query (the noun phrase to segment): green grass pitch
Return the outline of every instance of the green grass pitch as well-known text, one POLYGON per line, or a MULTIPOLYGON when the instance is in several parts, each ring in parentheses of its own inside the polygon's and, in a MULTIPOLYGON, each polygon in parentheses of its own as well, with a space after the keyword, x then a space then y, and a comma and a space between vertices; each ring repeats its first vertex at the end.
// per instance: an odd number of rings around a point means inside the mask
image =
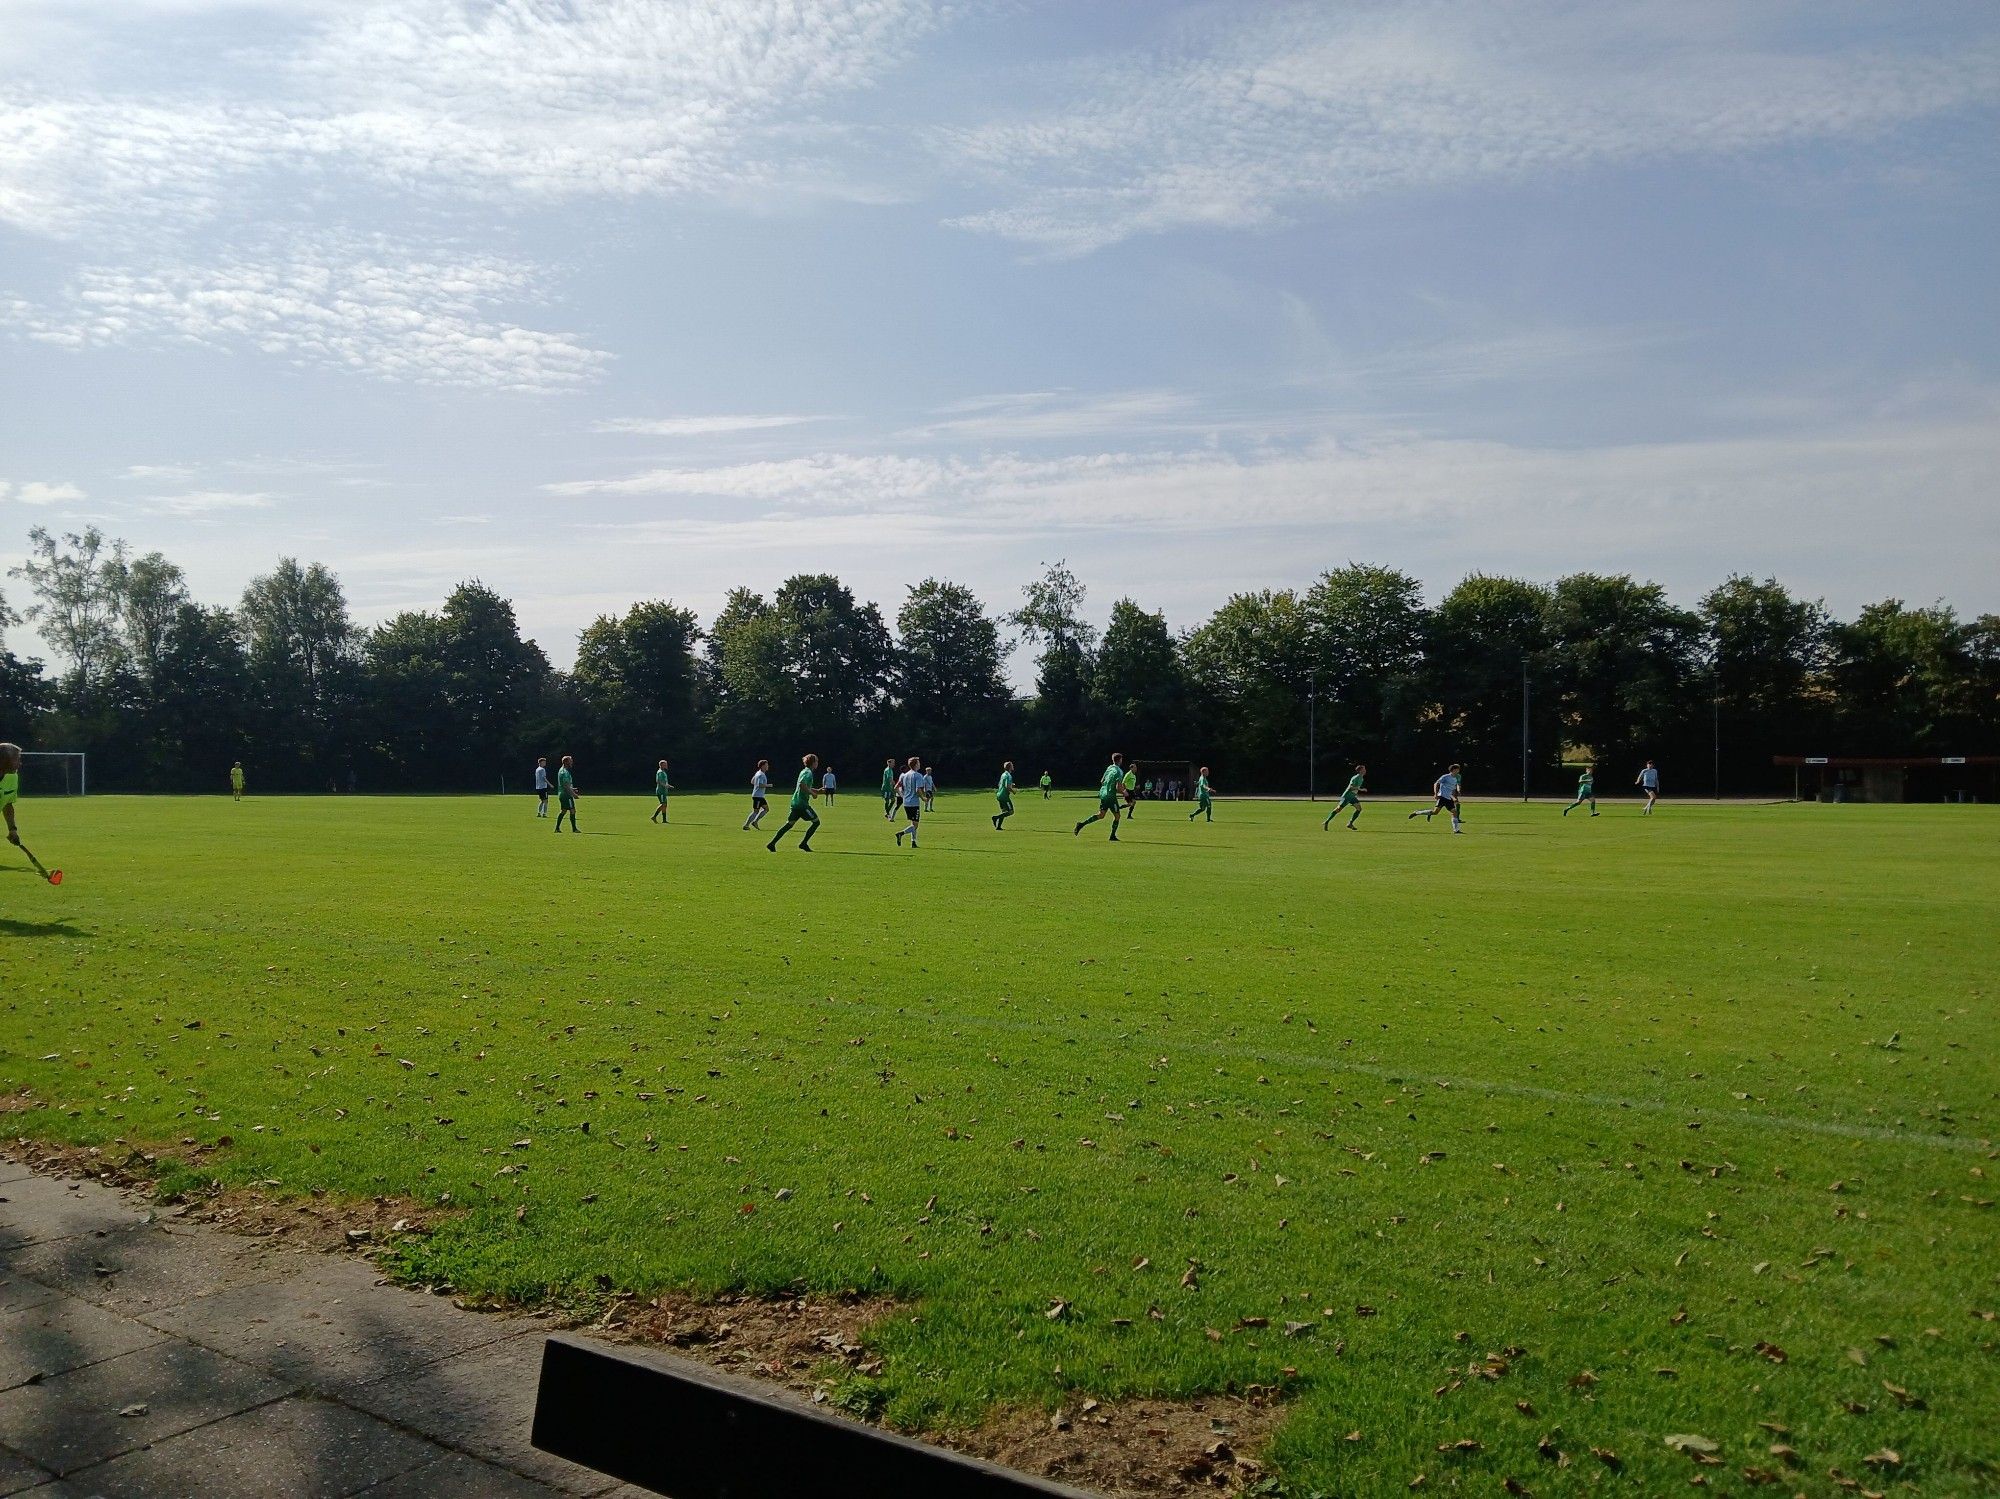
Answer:
POLYGON ((2000 1226, 1991 1135, 2000 1058, 1999 826, 1988 808, 1674 805, 1646 820, 1624 799, 1595 821, 1541 804, 1470 803, 1464 838, 1375 800, 1352 833, 1304 803, 1222 801, 1212 825, 1148 803, 1117 846, 1070 829, 1091 801, 1026 791, 1005 833, 991 830, 987 795, 941 796, 919 852, 895 847, 873 796, 849 793, 828 810, 813 854, 766 853, 739 796, 677 796, 670 827, 649 826, 650 798, 585 797, 582 836, 556 835, 526 799, 120 799, 23 804, 26 839, 69 882, 51 890, 0 849, 0 1083, 61 1105, 16 1120, 78 1142, 234 1141, 205 1166, 229 1181, 448 1200, 467 1212, 404 1252, 406 1273, 504 1297, 586 1297, 593 1289, 861 1287, 913 1303, 876 1328, 884 1369, 850 1400, 911 1427, 968 1421, 995 1404, 1286 1384, 1291 1410, 1273 1451, 1285 1494, 1399 1492, 1421 1471, 1431 1489, 1680 1492, 1695 1475, 1739 1493, 1749 1466, 1817 1495, 1834 1468, 1872 1488, 1967 1493, 2000 1481, 2000 1226), (1724 1465, 1697 1468, 1670 1434, 1708 1437, 1724 1465), (1571 1465, 1536 1456, 1549 1433, 1571 1465))

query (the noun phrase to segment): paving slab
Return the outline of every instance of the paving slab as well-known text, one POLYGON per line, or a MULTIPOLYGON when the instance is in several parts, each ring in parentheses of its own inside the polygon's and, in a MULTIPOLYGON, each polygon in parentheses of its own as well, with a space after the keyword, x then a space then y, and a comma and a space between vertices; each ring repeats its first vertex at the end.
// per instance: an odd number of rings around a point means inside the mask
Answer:
POLYGON ((429 1436, 450 1447, 473 1453, 569 1493, 595 1495, 616 1486, 615 1479, 532 1448, 529 1439, 542 1356, 543 1332, 524 1333, 394 1379, 371 1384, 350 1397, 362 1408, 429 1436))
POLYGON ((68 1182, 52 1177, 30 1175, 0 1185, 0 1249, 135 1226, 147 1220, 150 1211, 129 1202, 115 1190, 95 1182, 68 1182))
POLYGON ((234 1287, 266 1282, 294 1274, 310 1261, 299 1253, 281 1251, 261 1241, 164 1221, 124 1228, 101 1236, 59 1239, 3 1252, 7 1270, 91 1303, 134 1316, 175 1306, 234 1287))
MULTIPOLYGON (((35 1378, 46 1379, 162 1341, 160 1332, 129 1319, 69 1297, 55 1297, 0 1313, 0 1391, 11 1389, 35 1378)), ((0 1434, 8 1433, 5 1424, 0 1422, 0 1434)))
POLYGON ((0 1185, 32 1175, 32 1168, 21 1162, 5 1157, 0 1157, 0 1185))
POLYGON ((356 1499, 567 1499, 565 1492, 482 1460, 455 1453, 358 1492, 356 1499))
POLYGON ((54 1475, 24 1456, 0 1446, 0 1496, 11 1496, 44 1485, 53 1480, 54 1475))
POLYGON ((290 1386, 239 1362, 177 1340, 168 1340, 0 1394, 0 1430, 9 1446, 63 1477, 133 1449, 266 1403, 290 1392, 290 1386))
POLYGON ((293 1396, 191 1431, 69 1476, 69 1483, 104 1499, 153 1499, 165 1495, 199 1495, 203 1499, 338 1499, 392 1476, 431 1465, 442 1453, 434 1446, 341 1404, 308 1396, 293 1396))
POLYGON ((229 1354, 270 1373, 322 1393, 348 1395, 368 1385, 523 1330, 522 1319, 473 1315, 453 1307, 447 1300, 383 1285, 371 1266, 323 1256, 307 1260, 297 1273, 281 1279, 241 1286, 141 1315, 151 1327, 229 1354))
POLYGON ((54 1298, 61 1294, 54 1288, 27 1277, 17 1269, 15 1256, 23 1251, 0 1249, 0 1314, 36 1305, 54 1298))

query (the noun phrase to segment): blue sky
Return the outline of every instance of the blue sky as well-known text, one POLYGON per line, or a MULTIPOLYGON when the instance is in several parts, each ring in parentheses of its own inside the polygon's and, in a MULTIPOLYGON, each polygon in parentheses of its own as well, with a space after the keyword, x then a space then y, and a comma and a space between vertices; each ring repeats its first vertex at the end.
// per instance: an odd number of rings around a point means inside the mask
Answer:
POLYGON ((181 561, 202 596, 224 602, 282 553, 334 565, 364 621, 435 603, 470 574, 502 590, 559 663, 592 616, 649 596, 713 612, 727 587, 829 569, 892 610, 909 582, 948 575, 1004 608, 1042 561, 1068 557, 1101 612, 1124 593, 1190 626, 1237 589, 1294 584, 1350 559, 1405 567, 1437 595, 1467 572, 1635 571, 1688 600, 1735 569, 1773 575, 1843 611, 1884 595, 2000 610, 2000 308, 1992 262, 2000 222, 2000 10, 1988 4, 1606 0, 1197 5, 937 0, 0 0, 0 567, 17 562, 29 526, 98 526, 181 561))

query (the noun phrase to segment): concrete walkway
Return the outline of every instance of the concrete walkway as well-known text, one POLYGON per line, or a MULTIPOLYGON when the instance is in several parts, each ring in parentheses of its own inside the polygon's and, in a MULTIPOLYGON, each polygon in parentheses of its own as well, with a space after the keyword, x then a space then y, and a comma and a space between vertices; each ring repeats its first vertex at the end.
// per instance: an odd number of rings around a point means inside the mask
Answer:
POLYGON ((285 1249, 158 1213, 113 1187, 40 1175, 0 1153, 0 1494, 69 1499, 202 1495, 206 1499, 367 1495, 374 1499, 550 1499, 561 1494, 638 1499, 643 1492, 531 1449, 528 1436, 545 1321, 463 1311, 444 1299, 387 1285, 368 1265, 346 1257, 285 1249))

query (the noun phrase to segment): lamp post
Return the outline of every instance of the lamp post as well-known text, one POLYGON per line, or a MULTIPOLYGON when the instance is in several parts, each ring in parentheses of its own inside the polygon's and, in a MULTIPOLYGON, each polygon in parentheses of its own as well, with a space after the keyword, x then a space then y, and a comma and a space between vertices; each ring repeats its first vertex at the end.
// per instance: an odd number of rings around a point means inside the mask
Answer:
POLYGON ((1309 801, 1316 801, 1316 668, 1309 671, 1309 801))
POLYGON ((1522 749, 1521 757, 1522 777, 1522 798, 1525 804, 1529 799, 1530 783, 1530 687, 1527 656, 1524 652, 1522 660, 1522 749))

